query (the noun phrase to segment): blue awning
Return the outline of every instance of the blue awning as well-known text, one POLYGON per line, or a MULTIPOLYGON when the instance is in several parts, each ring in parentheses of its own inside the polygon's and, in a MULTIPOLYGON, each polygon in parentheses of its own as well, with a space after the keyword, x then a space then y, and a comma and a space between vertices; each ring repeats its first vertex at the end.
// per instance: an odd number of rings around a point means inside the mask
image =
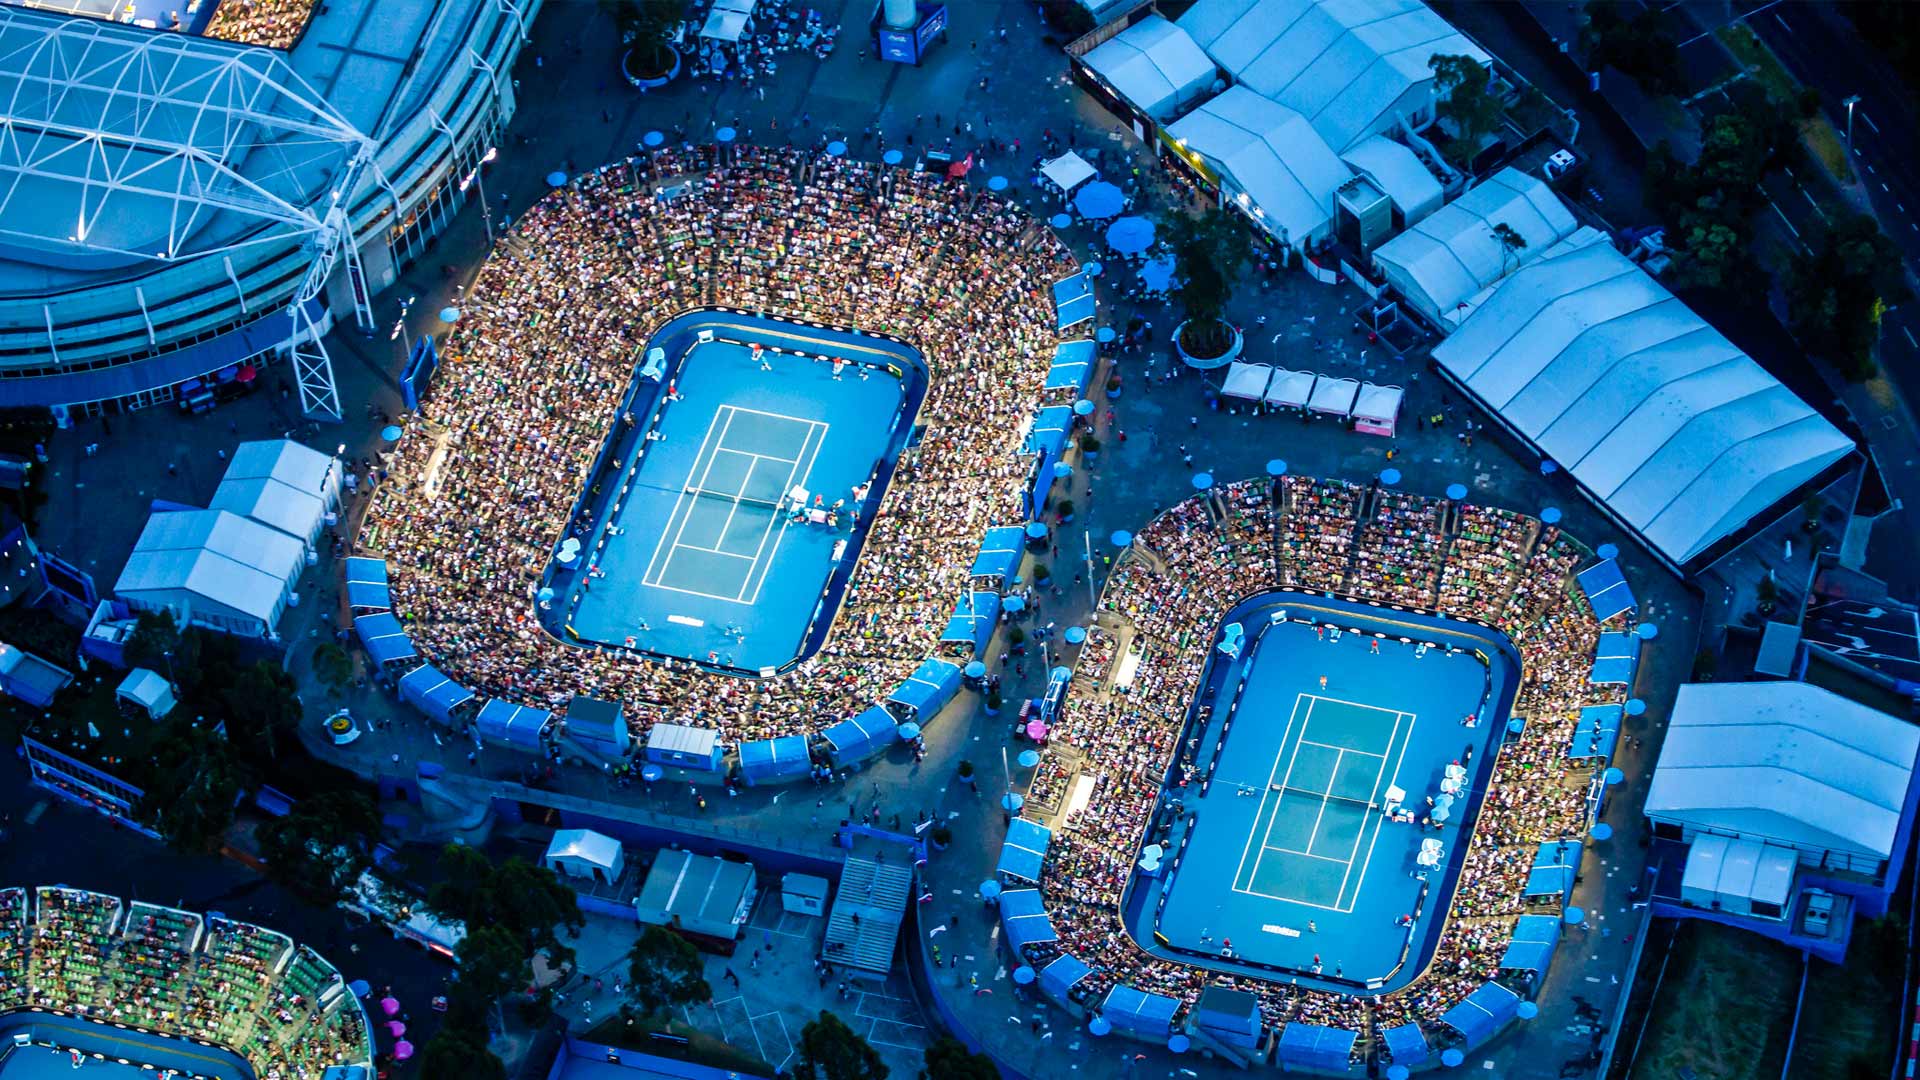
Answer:
POLYGON ((1353 1046, 1357 1039, 1357 1032, 1344 1029, 1300 1023, 1288 1023, 1282 1028, 1275 1057, 1283 1067, 1293 1065, 1318 1071, 1335 1072, 1348 1072, 1353 1046))
POLYGON ((1035 889, 1020 889, 1003 892, 1000 897, 1000 913, 1010 947, 1017 953, 1026 943, 1056 941, 1057 937, 1039 892, 1035 889))
POLYGON ((1093 297, 1091 281, 1083 273, 1077 272, 1056 282, 1053 286, 1053 298, 1056 305, 1064 305, 1080 299, 1093 297))
POLYGON ((1616 559, 1607 559, 1575 575, 1579 585, 1587 597, 1597 619, 1604 623, 1618 615, 1636 608, 1637 604, 1616 559))
POLYGON ((973 578, 990 578, 1003 583, 1015 576, 1022 556, 1024 540, 1024 531, 1022 526, 994 526, 986 531, 970 573, 973 578))
POLYGON ((1079 340, 1060 343, 1057 347, 1044 384, 1046 389, 1068 389, 1078 391, 1084 389, 1096 360, 1096 344, 1089 340, 1079 340))
POLYGON ((883 706, 875 705, 852 718, 829 727, 822 734, 831 746, 833 762, 837 765, 861 760, 897 740, 897 722, 883 706))
POLYGON ((498 699, 490 699, 481 707, 476 721, 479 734, 483 739, 491 739, 524 749, 537 749, 551 718, 549 711, 511 703, 498 699))
POLYGON ((740 745, 739 752, 742 771, 749 782, 783 779, 809 774, 812 764, 806 736, 793 735, 779 738, 745 742, 740 745))
POLYGON ((1057 1000, 1065 1001, 1073 987, 1093 973, 1091 967, 1070 954, 1062 954, 1038 972, 1038 982, 1042 989, 1057 1000))
POLYGON ((1571 760, 1594 759, 1610 760, 1618 737, 1624 711, 1622 704, 1587 706, 1581 709, 1567 755, 1571 760))
POLYGON ((345 560, 345 577, 349 607, 357 609, 389 609, 391 605, 387 565, 383 559, 351 557, 345 560))
POLYGON ((1600 634, 1590 678, 1593 684, 1632 684, 1641 642, 1636 634, 1624 632, 1607 632, 1600 634))
POLYGON ((994 629, 1001 607, 1001 597, 998 593, 977 591, 959 603, 940 639, 942 643, 971 643, 976 654, 984 651, 994 629))
POLYGON ((1431 1055, 1431 1050, 1418 1023, 1408 1023, 1384 1029, 1383 1036, 1392 1063, 1412 1069, 1427 1060, 1431 1055))
POLYGON ((1030 454, 1041 454, 1050 459, 1058 459, 1065 449, 1073 419, 1071 406, 1060 405, 1042 408, 1037 412, 1021 453, 1030 454))
POLYGON ((1460 1003, 1441 1016, 1441 1022, 1459 1032, 1466 1041, 1469 1049, 1484 1043, 1515 1017, 1520 999, 1514 992, 1499 984, 1490 982, 1482 985, 1460 1003))
POLYGON ((1051 835, 1050 830, 1024 818, 1015 818, 1009 828, 996 869, 998 873, 1020 880, 1037 883, 1051 835))
POLYGON ((913 711, 914 717, 923 723, 935 715, 958 692, 962 678, 961 667, 937 658, 929 658, 887 699, 905 706, 913 711))
POLYGON ((418 653, 397 617, 388 612, 359 616, 354 621, 355 631, 363 647, 377 666, 416 657, 418 653))
POLYGON ((424 664, 406 673, 399 681, 400 697, 430 717, 445 723, 450 722, 453 710, 476 696, 471 690, 459 685, 430 665, 424 664))
POLYGON ((1177 999, 1163 995, 1145 993, 1127 985, 1121 984, 1113 987, 1108 993, 1102 1006, 1101 1015, 1117 1028, 1149 1038, 1164 1038, 1170 1030, 1179 1005, 1177 999))
POLYGON ((1581 853, 1581 844, 1574 841, 1551 841, 1540 844, 1529 873, 1525 896, 1532 898, 1558 898, 1564 901, 1573 888, 1581 853))
POLYGON ((1512 940, 1504 954, 1500 965, 1502 969, 1534 972, 1545 975, 1560 935, 1561 919, 1550 915, 1521 915, 1516 922, 1512 940))

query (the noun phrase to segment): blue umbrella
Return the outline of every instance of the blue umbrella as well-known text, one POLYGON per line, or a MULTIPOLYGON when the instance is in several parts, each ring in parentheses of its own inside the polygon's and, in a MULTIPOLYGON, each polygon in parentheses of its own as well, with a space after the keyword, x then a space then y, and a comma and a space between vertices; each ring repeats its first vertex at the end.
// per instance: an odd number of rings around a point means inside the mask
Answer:
POLYGON ((1461 500, 1467 497, 1469 490, 1464 484, 1455 483, 1448 486, 1445 493, 1448 499, 1456 501, 1461 500))
POLYGON ((1123 211, 1125 201, 1123 192, 1114 184, 1104 181, 1095 181, 1084 186, 1074 195, 1074 205, 1084 218, 1104 218, 1116 216, 1123 211))
POLYGON ((1154 292, 1166 292, 1171 286, 1176 264, 1172 256, 1164 256, 1150 260, 1144 264, 1139 272, 1141 283, 1148 290, 1154 292))
POLYGON ((1443 823, 1450 818, 1450 807, 1436 805, 1429 815, 1432 821, 1439 823, 1443 823))
POLYGON ((1191 479, 1192 486, 1198 490, 1208 490, 1213 484, 1213 476, 1209 473, 1201 472, 1193 475, 1191 479))
POLYGON ((1389 486, 1397 485, 1401 480, 1401 474, 1399 470, 1394 468, 1385 468, 1379 475, 1380 482, 1384 485, 1389 486))
POLYGON ((1619 784, 1624 781, 1625 776, 1624 771, 1616 767, 1609 767, 1603 774, 1603 781, 1610 786, 1619 784))
POLYGON ((736 132, 734 128, 730 126, 723 126, 716 130, 715 135, 715 140, 720 143, 730 143, 736 138, 736 132))
POLYGON ((1539 470, 1542 475, 1551 475, 1559 470, 1556 462, 1549 460, 1542 460, 1539 465, 1539 470))
POLYGON ((439 317, 443 322, 450 323, 456 323, 462 315, 460 311, 457 307, 449 306, 440 310, 439 317))
POLYGON ((1182 1033, 1176 1033, 1169 1038, 1167 1045, 1170 1051, 1177 1054, 1183 1053, 1190 1049, 1191 1043, 1190 1037, 1182 1033))
POLYGON ((356 997, 365 998, 370 994, 371 990, 370 984, 364 980, 355 980, 349 984, 349 989, 356 997))
POLYGON ((556 594, 555 590, 550 587, 542 587, 537 594, 537 600, 544 602, 552 600, 556 594))
POLYGON ((1105 238, 1109 247, 1119 254, 1135 254, 1143 252, 1152 246, 1155 236, 1155 224, 1147 218, 1135 215, 1119 218, 1106 229, 1105 238))
POLYGON ((908 722, 900 725, 898 729, 898 734, 902 740, 909 741, 919 737, 922 729, 918 723, 908 722))
POLYGON ((556 171, 549 173, 546 179, 550 187, 556 188, 565 185, 567 181, 567 174, 562 171, 556 171))
POLYGON ((986 670, 984 662, 977 660, 969 662, 964 669, 964 677, 976 679, 984 677, 986 670))
POLYGON ((1129 532, 1125 530, 1116 530, 1110 537, 1111 542, 1116 546, 1125 547, 1131 545, 1134 536, 1129 532))
POLYGON ((1010 613, 1018 613, 1024 610, 1026 603, 1026 598, 1016 595, 1006 597, 1003 603, 1003 609, 1010 613))
POLYGON ((1064 229, 1068 227, 1072 224, 1072 220, 1070 216, 1064 213, 1057 213, 1049 219, 1050 225, 1056 229, 1064 229))
POLYGON ((1083 272, 1090 277, 1098 277, 1103 273, 1104 267, 1102 263, 1096 260, 1091 260, 1083 265, 1083 272))
POLYGON ((1022 964, 1013 971, 1012 976, 1014 982, 1021 985, 1031 984, 1035 979, 1035 972, 1033 968, 1022 964))
POLYGON ((1457 1048, 1448 1048, 1442 1052, 1441 1059, 1443 1064, 1447 1067, 1458 1067, 1464 1060, 1464 1053, 1457 1048))
POLYGON ((979 893, 983 898, 991 899, 1001 895, 1002 887, 999 881, 989 879, 981 883, 978 889, 979 893))
POLYGON ((1609 840, 1613 834, 1613 828, 1609 823, 1601 822, 1594 825, 1590 831, 1592 838, 1597 841, 1609 840))
POLYGON ((1550 525, 1556 524, 1562 519, 1562 512, 1556 507, 1549 506, 1543 509, 1540 514, 1540 520, 1544 523, 1550 525))
POLYGON ((1525 728, 1525 720, 1521 717, 1513 717, 1508 721, 1507 728, 1509 733, 1517 735, 1522 733, 1525 728))
POLYGON ((1031 521, 1026 526, 1026 535, 1032 539, 1044 539, 1047 535, 1047 527, 1043 522, 1037 521, 1031 521))
POLYGON ((1270 459, 1266 464, 1266 470, 1269 476, 1279 477, 1285 475, 1288 469, 1287 462, 1282 459, 1270 459))
POLYGON ((1038 751, 1028 749, 1020 752, 1016 759, 1019 766, 1023 768, 1032 768, 1038 765, 1040 757, 1038 751))
POLYGON ((843 156, 847 150, 847 145, 842 141, 836 140, 829 143, 826 148, 826 152, 831 156, 843 156))
POLYGON ((1090 415, 1095 411, 1096 407, 1095 403, 1088 399, 1080 399, 1074 403, 1073 411, 1076 416, 1086 416, 1090 415))
POLYGON ((885 152, 882 157, 883 164, 891 165, 899 165, 904 159, 903 153, 897 149, 890 149, 885 152))
POLYGON ((1087 636, 1087 630, 1080 626, 1073 626, 1066 629, 1064 633, 1065 640, 1071 644, 1079 644, 1085 641, 1087 636))
POLYGON ((657 130, 652 130, 645 133, 643 137, 643 145, 647 147, 658 147, 664 142, 665 138, 664 134, 657 130))
POLYGON ((1617 545, 1611 542, 1606 542, 1598 546, 1596 553, 1600 558, 1605 559, 1616 558, 1619 554, 1619 549, 1617 545))
POLYGON ((388 425, 382 429, 381 436, 384 441, 391 442, 396 442, 403 436, 403 429, 396 425, 388 425))
POLYGON ((1104 326, 1097 329, 1095 337, 1097 342, 1103 344, 1112 342, 1118 336, 1111 326, 1104 326))
POLYGON ((1645 714, 1647 706, 1643 699, 1633 698, 1625 702, 1624 709, 1626 715, 1633 716, 1639 716, 1645 714))
POLYGON ((1024 798, 1018 793, 1008 792, 1001 801, 1002 808, 1010 812, 1017 812, 1024 806, 1024 798))
POLYGON ((1009 186, 1009 182, 1006 177, 997 175, 989 178, 987 185, 990 190, 996 192, 1003 191, 1009 186))
POLYGON ((1408 1067, 1402 1064, 1393 1064, 1387 1070, 1387 1080, 1408 1080, 1411 1074, 1408 1067))
POLYGON ((664 775, 664 771, 660 765, 650 763, 643 766, 641 773, 642 779, 650 783, 661 779, 664 775))
POLYGON ((1055 479, 1063 479, 1071 476, 1074 467, 1069 463, 1063 461, 1054 463, 1052 469, 1052 473, 1055 479))
POLYGON ((1577 926, 1585 922, 1585 913, 1583 909, 1577 906, 1568 906, 1563 913, 1563 922, 1568 925, 1577 926))
POLYGON ((1112 1024, 1102 1016, 1096 1016, 1089 1022, 1088 1029, 1091 1034, 1098 1037, 1104 1037, 1112 1031, 1112 1024))
POLYGON ((1536 1002, 1530 1001, 1523 1001, 1517 1006, 1516 1015, 1519 1019, 1528 1020, 1536 1018, 1539 1013, 1539 1008, 1536 1002))
POLYGON ((1053 679, 1066 679, 1071 677, 1071 669, 1065 666, 1057 665, 1051 669, 1050 674, 1053 679))
POLYGON ((1650 622, 1638 624, 1635 631, 1641 639, 1649 641, 1657 638, 1659 631, 1657 624, 1650 622))

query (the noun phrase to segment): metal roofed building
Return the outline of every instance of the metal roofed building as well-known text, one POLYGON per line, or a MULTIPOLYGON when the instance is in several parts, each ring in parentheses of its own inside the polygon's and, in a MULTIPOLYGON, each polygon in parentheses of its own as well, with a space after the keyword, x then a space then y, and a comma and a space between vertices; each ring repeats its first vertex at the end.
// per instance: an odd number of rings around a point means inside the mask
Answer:
POLYGON ((1418 131, 1435 118, 1434 76, 1428 62, 1434 54, 1469 56, 1486 65, 1493 58, 1419 0, 1200 0, 1176 21, 1236 82, 1301 113, 1334 151, 1343 151, 1370 136, 1405 124, 1418 131))
POLYGON ((320 9, 290 52, 0 5, 0 192, 0 392, 13 402, 96 412, 169 400, 178 383, 251 358, 285 355, 296 333, 289 311, 326 244, 328 218, 339 204, 352 234, 334 273, 302 316, 309 335, 391 283, 463 202, 476 169, 514 110, 510 69, 542 0, 440 0, 375 10, 372 0, 334 0, 320 9))
POLYGON ((1592 500, 1675 570, 1704 560, 1758 518, 1853 457, 1854 443, 1635 264, 1606 243, 1595 243, 1535 261, 1510 275, 1456 332, 1432 350, 1442 373, 1540 454, 1564 467, 1592 500))
POLYGON ((1199 98, 1211 93, 1218 76, 1214 63, 1192 38, 1170 21, 1155 12, 1088 52, 1080 61, 1099 76, 1119 96, 1158 121, 1168 120, 1199 98))

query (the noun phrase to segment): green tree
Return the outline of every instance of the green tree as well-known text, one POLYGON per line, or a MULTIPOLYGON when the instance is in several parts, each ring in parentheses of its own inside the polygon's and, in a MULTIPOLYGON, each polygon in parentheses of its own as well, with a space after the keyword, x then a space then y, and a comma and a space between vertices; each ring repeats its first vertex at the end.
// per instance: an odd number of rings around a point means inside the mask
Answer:
POLYGON ((126 660, 130 666, 147 668, 167 676, 185 693, 198 684, 202 640, 199 630, 192 628, 180 629, 171 611, 141 613, 125 648, 126 660))
POLYGON ((1900 253, 1872 219, 1864 215, 1852 215, 1832 223, 1810 250, 1796 254, 1784 275, 1790 327, 1804 349, 1832 363, 1846 378, 1861 379, 1873 374, 1883 315, 1889 306, 1906 298, 1907 290, 1900 274, 1900 253))
POLYGON ((1499 127, 1503 116, 1503 102, 1491 91, 1491 74, 1487 66, 1469 55, 1434 54, 1428 60, 1435 77, 1435 91, 1438 98, 1437 116, 1451 128, 1455 137, 1450 153, 1460 165, 1469 162, 1478 151, 1482 140, 1499 127))
POLYGON ((299 801, 287 815, 264 824, 256 834, 268 878, 288 888, 308 902, 326 907, 338 902, 372 863, 370 846, 380 833, 380 816, 372 801, 358 792, 328 792, 299 801))
POLYGON ((546 951, 550 962, 559 967, 571 960, 575 952, 561 941, 556 932, 561 926, 576 935, 584 925, 575 891, 550 870, 515 856, 495 865, 484 853, 464 845, 451 844, 444 848, 439 863, 441 878, 429 892, 428 905, 436 911, 466 923, 469 928, 494 923, 507 929, 522 945, 529 960, 535 952, 546 951))
POLYGON ((1703 210, 1683 213, 1667 238, 1673 259, 1669 282, 1675 288, 1697 288, 1724 289, 1746 276, 1744 272, 1751 268, 1744 236, 1720 214, 1703 210))
POLYGON ((798 1059, 793 1069, 795 1080, 885 1080, 890 1071, 876 1050, 834 1014, 823 1010, 816 1019, 807 1023, 802 1030, 798 1059))
POLYGON ((1610 66, 1633 79, 1646 92, 1658 95, 1674 94, 1682 88, 1679 79, 1681 68, 1677 44, 1665 28, 1665 21, 1655 8, 1635 3, 1630 8, 1620 0, 1589 0, 1585 7, 1586 23, 1582 30, 1582 39, 1587 51, 1589 67, 1596 70, 1603 66, 1610 66))
POLYGON ((493 923, 468 923, 466 935, 457 950, 456 959, 462 985, 475 999, 495 1004, 508 995, 529 985, 532 977, 531 954, 508 927, 493 923))
POLYGON ((329 688, 330 692, 336 695, 342 692, 353 677, 354 669, 351 658, 344 648, 334 642, 324 642, 314 649, 311 660, 313 670, 316 677, 329 688))
POLYGON ((152 822, 167 842, 178 850, 193 852, 210 850, 234 821, 236 804, 245 785, 244 770, 226 739, 183 718, 170 721, 157 741, 153 759, 145 774, 145 794, 136 810, 142 819, 152 822))
POLYGON ((922 1080, 999 1080, 1000 1075, 991 1058, 984 1054, 970 1052, 959 1040, 943 1034, 931 1043, 924 1051, 925 1066, 921 1073, 922 1080))
POLYGON ((635 941, 628 954, 630 995, 643 1013, 652 1014, 670 1010, 676 1007, 712 1000, 712 989, 703 976, 703 961, 695 946, 680 935, 664 927, 651 924, 635 941))
POLYGON ((1173 253, 1181 280, 1174 293, 1188 320, 1180 343, 1192 356, 1216 357, 1231 345, 1232 331, 1223 318, 1226 306, 1232 297, 1237 277, 1252 256, 1251 242, 1244 224, 1225 212, 1194 215, 1171 213, 1162 222, 1163 233, 1173 253))
POLYGON ((230 735, 246 749, 264 751, 268 759, 277 760, 279 746, 294 735, 302 710, 297 694, 297 685, 286 671, 273 662, 260 661, 233 674, 219 693, 230 735))
POLYGON ((485 1032, 443 1024, 422 1051, 419 1075, 427 1077, 456 1077, 460 1080, 505 1080, 507 1074, 504 1064, 487 1049, 485 1032))
POLYGON ((671 58, 667 55, 673 30, 686 16, 686 0, 598 0, 601 10, 612 18, 621 42, 633 51, 635 73, 645 76, 659 76, 671 68, 671 58))
POLYGON ((1517 257, 1527 246, 1526 239, 1515 229, 1505 222, 1495 223, 1492 230, 1501 247, 1503 275, 1508 268, 1509 259, 1517 257))

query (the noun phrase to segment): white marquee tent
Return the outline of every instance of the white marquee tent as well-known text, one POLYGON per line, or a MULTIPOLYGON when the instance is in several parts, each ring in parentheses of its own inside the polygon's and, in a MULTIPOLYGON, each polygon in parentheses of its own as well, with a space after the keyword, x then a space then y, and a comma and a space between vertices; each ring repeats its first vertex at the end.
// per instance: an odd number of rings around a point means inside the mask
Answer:
POLYGON ((1265 400, 1268 404, 1282 407, 1301 408, 1306 407, 1312 399, 1316 376, 1310 372, 1276 368, 1265 394, 1265 400))
POLYGON ((176 704, 174 693, 167 680, 154 671, 144 668, 133 668, 116 689, 116 700, 124 706, 132 706, 156 721, 166 716, 176 704))
POLYGON ((1400 215, 1402 226, 1411 226, 1423 220, 1441 207, 1444 201, 1444 191, 1439 181, 1410 148, 1380 135, 1372 135, 1345 150, 1338 156, 1357 174, 1368 177, 1387 195, 1400 215))
POLYGON ((219 509, 155 514, 149 520, 115 586, 115 593, 137 611, 171 610, 180 622, 247 636, 269 636, 286 608, 293 602, 294 587, 304 566, 304 554, 299 541, 259 523, 219 509))
POLYGON ((1373 134, 1390 130, 1404 122, 1419 130, 1434 118, 1433 74, 1428 62, 1434 54, 1469 55, 1483 64, 1492 62, 1487 54, 1419 0, 1199 0, 1177 22, 1236 82, 1301 114, 1333 149, 1344 150, 1373 134))
POLYGON ((1538 178, 1509 167, 1494 175, 1381 246, 1373 254, 1376 266, 1413 311, 1444 329, 1458 322, 1448 318, 1458 313, 1460 306, 1513 270, 1547 253, 1549 248, 1575 231, 1578 223, 1554 193, 1538 178), (1507 251, 1495 229, 1504 224, 1517 233, 1524 246, 1515 251, 1507 251))
POLYGON ((240 443, 209 506, 257 520, 299 540, 312 550, 327 525, 327 515, 339 506, 340 472, 334 459, 291 440, 268 440, 240 443))
POLYGON ((1920 740, 1920 728, 1809 683, 1780 682, 1688 684, 1681 687, 1646 800, 1645 813, 1657 826, 1678 827, 1686 841, 1710 833, 1795 849, 1802 864, 1881 875, 1894 854, 1902 817, 1910 801, 1920 740))
POLYGON ((1444 372, 1521 437, 1564 467, 1597 501, 1676 565, 1687 563, 1852 452, 1852 442, 1635 264, 1606 244, 1592 244, 1536 261, 1508 277, 1463 325, 1432 352, 1444 372))
POLYGON ((575 828, 555 831, 545 855, 544 863, 548 868, 564 876, 612 883, 619 880, 625 869, 624 849, 616 839, 598 832, 575 828))
POLYGON ((1070 193, 1081 184, 1096 176, 1096 170, 1075 152, 1068 152, 1045 163, 1042 167, 1042 176, 1064 193, 1070 193))
POLYGON ((1155 120, 1165 120, 1210 91, 1218 76, 1213 62, 1191 37, 1172 22, 1153 13, 1087 53, 1081 61, 1100 76, 1120 96, 1155 120))
POLYGON ((1334 217, 1334 193, 1353 175, 1299 113, 1240 85, 1221 93, 1172 125, 1167 131, 1183 149, 1199 157, 1222 179, 1223 193, 1271 235, 1295 247, 1326 237, 1334 217))
POLYGON ((1350 378, 1320 376, 1315 381, 1308 404, 1314 412, 1340 416, 1350 415, 1359 390, 1358 380, 1350 378))
POLYGON ((1257 401, 1262 400, 1274 370, 1270 365, 1245 363, 1235 361, 1229 367, 1220 393, 1225 396, 1257 401))

